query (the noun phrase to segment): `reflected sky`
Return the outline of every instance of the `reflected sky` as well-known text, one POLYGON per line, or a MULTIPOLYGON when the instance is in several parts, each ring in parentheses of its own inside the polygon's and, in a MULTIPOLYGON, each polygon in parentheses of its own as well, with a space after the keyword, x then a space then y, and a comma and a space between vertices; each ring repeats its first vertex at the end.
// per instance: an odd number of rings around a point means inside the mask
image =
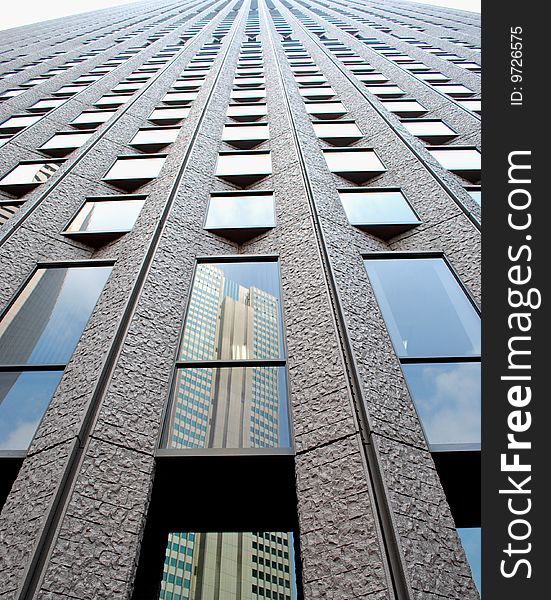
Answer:
POLYGON ((120 200, 116 201, 87 201, 67 229, 67 231, 78 232, 85 231, 89 232, 118 231, 127 231, 131 230, 144 204, 145 200, 120 200))
POLYGON ((38 269, 0 324, 0 364, 8 365, 17 364, 63 364, 68 361, 81 335, 112 268, 108 266, 100 267, 82 267, 38 269))
POLYGON ((471 568, 473 579, 480 594, 481 588, 481 528, 458 528, 457 531, 466 554, 468 562, 471 568))
POLYGON ((481 395, 480 382, 480 363, 421 363, 419 364, 402 364, 407 383, 430 445, 439 444, 480 444, 481 395))
POLYGON ((26 450, 33 436, 63 373, 62 371, 52 371, 50 372, 0 372, 0 450, 26 450))
POLYGON ((414 358, 480 356, 480 317, 443 260, 439 258, 409 258, 405 259, 365 259, 365 265, 388 330, 398 356, 414 358))
POLYGON ((279 271, 277 262, 268 261, 256 262, 243 261, 223 263, 201 263, 197 267, 182 340, 180 360, 243 359, 277 359, 283 355, 281 324, 281 309, 279 299, 279 271))
POLYGON ((162 580, 160 584, 158 600, 190 600, 200 598, 222 598, 226 600, 238 600, 248 598, 280 598, 286 600, 295 600, 297 596, 293 534, 289 532, 173 532, 168 534, 162 580))
POLYGON ((211 196, 205 228, 230 228, 253 227, 270 227, 275 225, 275 215, 273 197, 272 195, 246 195, 242 196, 211 196))

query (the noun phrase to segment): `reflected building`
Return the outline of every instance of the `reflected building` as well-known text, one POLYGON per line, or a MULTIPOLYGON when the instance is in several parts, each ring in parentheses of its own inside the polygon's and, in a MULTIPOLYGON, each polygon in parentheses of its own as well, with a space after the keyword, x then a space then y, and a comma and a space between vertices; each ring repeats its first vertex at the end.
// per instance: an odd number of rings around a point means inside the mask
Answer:
MULTIPOLYGON (((229 368, 182 368, 177 374, 169 443, 172 448, 200 447, 223 448, 276 447, 280 445, 279 416, 279 371, 278 367, 237 366, 229 368)), ((246 287, 228 277, 220 266, 200 263, 197 270, 181 345, 180 360, 254 360, 278 358, 280 345, 278 300, 275 296, 254 286, 246 287)))
POLYGON ((296 597, 295 590, 292 534, 284 532, 228 532, 190 533, 183 532, 169 534, 159 600, 253 600, 271 598, 278 600, 291 600, 296 597))

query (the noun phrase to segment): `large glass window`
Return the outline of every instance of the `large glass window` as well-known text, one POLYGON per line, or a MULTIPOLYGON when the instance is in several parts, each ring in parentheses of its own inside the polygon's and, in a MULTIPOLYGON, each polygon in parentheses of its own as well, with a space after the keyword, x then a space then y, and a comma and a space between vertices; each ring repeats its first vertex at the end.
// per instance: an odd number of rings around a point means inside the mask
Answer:
POLYGON ((442 450, 447 447, 479 449, 481 433, 480 412, 481 401, 480 378, 480 362, 429 363, 421 363, 403 364, 402 367, 429 445, 433 449, 442 450))
POLYGON ((266 448, 289 447, 289 418, 287 406, 284 352, 282 332, 278 265, 276 261, 241 261, 198 263, 195 275, 179 353, 173 391, 172 407, 165 431, 165 444, 172 448, 266 448))
POLYGON ((366 259, 365 264, 397 355, 402 358, 459 357, 474 357, 480 355, 480 317, 442 258, 383 258, 379 259, 366 259))
POLYGON ((34 433, 68 361, 74 350, 109 275, 112 266, 91 266, 38 268, 0 321, 0 448, 12 450, 26 449, 34 433))
POLYGON ((293 533, 289 532, 170 532, 168 536, 158 600, 206 598, 248 598, 252 599, 263 598, 281 600, 297 600, 293 533))
POLYGON ((57 160, 49 160, 47 161, 28 161, 20 163, 0 180, 0 188, 17 196, 20 196, 33 189, 40 184, 46 182, 60 167, 63 161, 57 160))
POLYGON ((360 190, 352 189, 343 189, 338 192, 349 222, 353 225, 385 239, 406 231, 421 222, 402 193, 398 190, 370 189, 365 188, 360 190))
POLYGON ((133 190, 157 177, 161 170, 166 159, 166 155, 145 157, 139 156, 123 156, 118 158, 106 174, 103 180, 122 189, 133 190))
POLYGON ((67 227, 65 233, 76 238, 86 238, 81 241, 86 241, 90 236, 98 234, 115 234, 102 236, 100 241, 108 241, 117 237, 121 234, 131 230, 145 202, 145 196, 126 195, 128 196, 111 196, 88 199, 83 205, 67 227))

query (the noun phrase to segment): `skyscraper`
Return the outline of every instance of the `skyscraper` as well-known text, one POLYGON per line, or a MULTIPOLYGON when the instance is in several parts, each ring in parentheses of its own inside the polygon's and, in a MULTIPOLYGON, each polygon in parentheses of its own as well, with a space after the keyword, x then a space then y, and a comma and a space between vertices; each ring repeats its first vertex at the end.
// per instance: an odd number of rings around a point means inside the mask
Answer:
POLYGON ((478 599, 480 516, 480 31, 476 14, 395 0, 160 0, 116 7, 2 33, 0 68, 0 446, 2 510, 0 521, 0 596, 13 600, 52 598, 159 600, 366 598, 406 600, 478 599))

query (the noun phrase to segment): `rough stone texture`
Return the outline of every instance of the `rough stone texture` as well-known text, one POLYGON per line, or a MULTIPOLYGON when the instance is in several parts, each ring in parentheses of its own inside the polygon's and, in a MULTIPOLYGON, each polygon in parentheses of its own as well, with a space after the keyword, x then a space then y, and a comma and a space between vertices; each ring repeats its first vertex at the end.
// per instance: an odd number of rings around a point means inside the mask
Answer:
MULTIPOLYGON (((15 599, 69 464, 70 454, 81 444, 62 513, 35 599, 130 599, 154 476, 156 451, 173 373, 175 357, 197 256, 278 254, 280 267, 290 398, 293 426, 303 585, 306 599, 393 599, 388 560, 371 482, 374 470, 379 470, 411 599, 476 599, 476 594, 435 467, 363 265, 362 254, 384 251, 443 251, 470 293, 480 301, 479 232, 460 207, 479 218, 481 214, 458 178, 441 168, 429 155, 424 144, 406 132, 395 115, 381 115, 382 105, 376 98, 368 98, 348 79, 344 65, 334 62, 280 2, 273 0, 365 136, 353 146, 375 149, 388 170, 366 187, 401 187, 424 223, 386 243, 349 225, 336 190, 355 186, 328 171, 322 150, 331 146, 316 137, 263 0, 259 4, 271 139, 258 147, 272 151, 273 174, 248 188, 275 192, 277 227, 241 246, 202 229, 210 192, 237 188, 213 176, 218 153, 231 148, 220 140, 249 4, 245 2, 237 15, 237 33, 225 59, 232 33, 224 38, 222 48, 203 85, 157 179, 137 190, 148 198, 132 232, 96 251, 59 234, 86 196, 121 193, 100 180, 117 156, 134 154, 128 142, 202 44, 212 40, 212 30, 235 4, 225 0, 192 8, 177 2, 155 2, 145 7, 121 7, 52 23, 51 40, 44 40, 44 26, 33 26, 24 55, 7 54, 15 67, 48 54, 53 42, 66 51, 0 83, 0 93, 94 48, 110 48, 0 105, 0 120, 17 113, 125 49, 141 45, 157 30, 173 24, 177 26, 0 149, 0 176, 23 159, 42 157, 35 149, 162 48, 213 9, 217 16, 146 86, 116 112, 115 120, 99 127, 91 140, 68 156, 65 165, 47 183, 25 195, 20 211, 0 230, 1 306, 5 306, 39 261, 102 259, 115 261, 115 267, 43 419, 4 508, 0 522, 0 598, 15 599), (343 316, 361 389, 358 399, 346 368, 332 300, 343 316), (336 283, 336 296, 332 296, 319 245, 327 252, 329 272, 336 283), (367 412, 369 440, 359 421, 360 407, 367 412), (376 464, 370 464, 363 445, 373 443, 376 464), (313 196, 308 196, 299 160, 303 160, 313 196), (137 303, 129 306, 132 293, 137 292, 137 303), (299 138, 296 144, 289 117, 299 138)), ((332 1, 311 6, 377 37, 477 91, 479 77, 357 20, 359 15, 389 27, 399 35, 419 35, 404 24, 423 25, 422 39, 475 61, 477 53, 440 38, 448 34, 477 44, 478 28, 472 17, 450 10, 448 19, 430 7, 411 11, 398 2, 380 4, 332 1), (418 20, 421 10, 433 23, 418 20)), ((461 134, 452 144, 479 145, 479 119, 324 19, 327 35, 339 39, 430 109, 429 116, 445 120, 461 134)), ((293 5, 318 21, 318 15, 294 0, 293 5)), ((8 31, 5 46, 9 48, 15 34, 8 31)))

